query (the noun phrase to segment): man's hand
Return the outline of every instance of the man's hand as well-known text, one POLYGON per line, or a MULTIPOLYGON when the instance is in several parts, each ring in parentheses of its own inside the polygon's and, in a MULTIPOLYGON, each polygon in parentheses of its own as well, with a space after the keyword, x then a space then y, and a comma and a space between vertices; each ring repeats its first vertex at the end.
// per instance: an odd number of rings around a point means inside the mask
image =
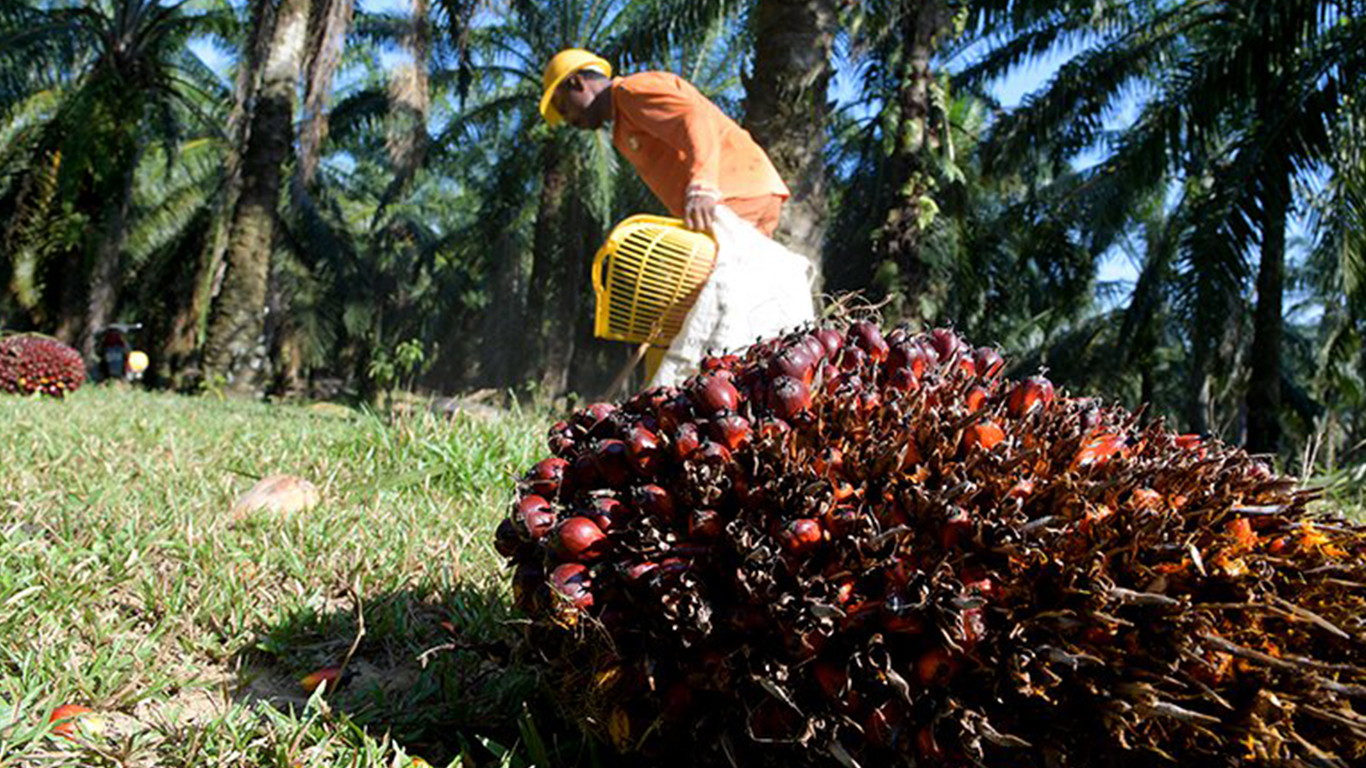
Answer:
POLYGON ((715 210, 718 204, 720 196, 719 192, 708 188, 694 186, 689 188, 685 202, 684 217, 684 223, 690 229, 697 231, 712 232, 715 218, 715 210))

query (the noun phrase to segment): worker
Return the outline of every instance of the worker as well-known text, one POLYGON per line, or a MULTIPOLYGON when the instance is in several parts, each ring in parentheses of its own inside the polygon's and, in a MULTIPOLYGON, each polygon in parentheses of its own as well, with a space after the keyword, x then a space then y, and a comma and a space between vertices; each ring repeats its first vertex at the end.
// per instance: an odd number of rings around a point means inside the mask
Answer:
POLYGON ((781 208, 790 193, 763 149, 742 128, 682 77, 666 72, 645 72, 613 79, 610 63, 583 49, 567 49, 554 56, 544 70, 540 111, 552 127, 562 122, 579 129, 596 130, 611 122, 613 144, 631 163, 645 183, 674 216, 698 231, 712 231, 717 204, 723 204, 770 238, 778 225, 781 208))
POLYGON ((645 72, 613 79, 610 63, 583 49, 567 49, 555 55, 544 69, 540 112, 552 127, 565 123, 581 130, 597 130, 611 123, 613 145, 628 159, 658 199, 689 228, 710 233, 717 244, 717 263, 667 350, 652 349, 646 360, 649 385, 677 384, 694 372, 703 354, 724 349, 734 350, 814 319, 809 261, 771 240, 790 192, 768 157, 751 136, 688 82, 668 72, 645 72))

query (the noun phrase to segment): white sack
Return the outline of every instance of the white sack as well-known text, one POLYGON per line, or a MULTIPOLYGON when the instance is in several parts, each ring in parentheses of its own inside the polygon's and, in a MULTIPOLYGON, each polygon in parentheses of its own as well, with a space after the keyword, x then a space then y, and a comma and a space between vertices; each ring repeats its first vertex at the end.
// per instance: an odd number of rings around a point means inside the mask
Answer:
POLYGON ((711 278, 703 288, 648 386, 675 385, 694 373, 701 358, 710 351, 734 351, 814 319, 814 308, 811 291, 812 276, 809 261, 761 233, 752 225, 724 206, 717 206, 713 233, 718 244, 717 263, 711 278))

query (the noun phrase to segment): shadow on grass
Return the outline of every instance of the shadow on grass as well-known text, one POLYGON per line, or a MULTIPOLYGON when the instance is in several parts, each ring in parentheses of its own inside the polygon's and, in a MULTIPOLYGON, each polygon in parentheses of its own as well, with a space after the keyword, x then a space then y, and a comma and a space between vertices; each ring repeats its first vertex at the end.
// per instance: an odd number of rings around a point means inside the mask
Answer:
POLYGON ((239 670, 235 701, 267 704, 283 712, 303 713, 311 696, 300 680, 314 671, 345 665, 339 683, 324 695, 332 712, 340 714, 378 741, 386 734, 406 752, 439 766, 457 763, 461 755, 479 765, 536 765, 543 768, 608 765, 616 763, 609 748, 590 742, 578 728, 562 719, 543 692, 537 670, 523 659, 521 624, 499 594, 478 588, 458 587, 445 593, 405 589, 368 597, 359 611, 348 596, 321 610, 304 610, 261 628, 255 646, 234 659, 239 670))

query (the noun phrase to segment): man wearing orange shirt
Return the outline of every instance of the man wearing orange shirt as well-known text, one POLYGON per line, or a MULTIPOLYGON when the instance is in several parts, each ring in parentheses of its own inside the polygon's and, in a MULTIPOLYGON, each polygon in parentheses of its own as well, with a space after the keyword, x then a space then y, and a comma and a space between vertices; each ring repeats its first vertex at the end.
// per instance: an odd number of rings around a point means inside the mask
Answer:
POLYGON ((688 82, 669 72, 646 72, 614 79, 608 62, 582 49, 568 49, 557 54, 545 67, 540 112, 552 127, 564 122, 578 129, 595 130, 611 122, 614 146, 632 163, 642 179, 674 216, 683 220, 691 229, 712 231, 716 206, 721 203, 769 237, 775 232, 783 203, 791 194, 765 153, 744 130, 688 82))

